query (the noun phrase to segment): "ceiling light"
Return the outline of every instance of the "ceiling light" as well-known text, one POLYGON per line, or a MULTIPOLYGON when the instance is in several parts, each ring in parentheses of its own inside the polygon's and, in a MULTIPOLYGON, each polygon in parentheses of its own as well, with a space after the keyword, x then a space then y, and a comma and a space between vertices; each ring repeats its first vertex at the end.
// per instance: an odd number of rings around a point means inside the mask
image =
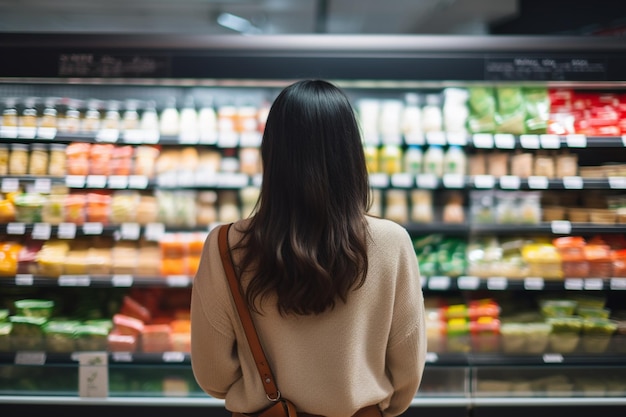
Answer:
POLYGON ((242 33, 246 34, 253 33, 261 33, 261 30, 255 26, 248 20, 239 16, 229 13, 220 13, 217 17, 217 23, 222 26, 229 29, 242 33))

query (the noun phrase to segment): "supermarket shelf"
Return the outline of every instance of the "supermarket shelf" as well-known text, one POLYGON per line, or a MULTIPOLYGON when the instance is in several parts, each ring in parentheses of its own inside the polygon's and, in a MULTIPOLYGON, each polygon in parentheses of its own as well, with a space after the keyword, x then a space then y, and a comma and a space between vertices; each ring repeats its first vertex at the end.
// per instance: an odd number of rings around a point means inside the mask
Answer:
MULTIPOLYGON (((566 367, 573 366, 622 366, 626 364, 626 359, 624 355, 610 354, 603 354, 593 355, 548 353, 532 355, 511 355, 496 353, 442 353, 428 352, 426 358, 426 367, 495 367, 560 366, 566 367)), ((154 353, 132 352, 108 352, 109 366, 130 366, 138 364, 155 364, 168 365, 191 364, 191 359, 189 353, 181 352, 160 352, 154 353)), ((39 351, 21 351, 17 352, 0 352, 0 364, 31 365, 78 364, 80 352, 66 353, 54 353, 39 351)))
POLYGON ((526 223, 514 224, 481 224, 473 223, 469 228, 468 232, 478 234, 542 234, 565 235, 574 234, 579 235, 603 233, 611 234, 615 233, 619 234, 626 233, 626 224, 609 224, 587 223, 574 223, 567 221, 554 221, 548 223, 530 224, 526 223))
MULTIPOLYGON (((580 291, 626 290, 626 277, 598 278, 591 277, 585 278, 546 278, 538 277, 512 278, 495 276, 491 277, 463 276, 455 277, 443 276, 428 276, 422 277, 422 286, 425 291, 440 292, 460 290, 464 291, 487 290, 500 291, 509 290, 546 291, 557 290, 580 291)), ((18 274, 14 276, 0 277, 0 286, 15 286, 22 287, 26 286, 45 287, 91 287, 98 288, 149 287, 182 288, 190 287, 193 283, 193 276, 187 275, 147 276, 137 276, 130 274, 92 275, 63 275, 56 277, 41 276, 30 274, 18 274)))

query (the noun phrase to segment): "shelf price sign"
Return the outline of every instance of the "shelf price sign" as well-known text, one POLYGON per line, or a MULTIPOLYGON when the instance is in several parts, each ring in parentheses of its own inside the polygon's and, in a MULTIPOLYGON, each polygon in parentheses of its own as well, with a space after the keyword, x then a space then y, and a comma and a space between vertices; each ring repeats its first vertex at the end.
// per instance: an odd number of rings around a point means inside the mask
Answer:
POLYGON ((108 397, 108 357, 106 352, 83 352, 78 353, 79 371, 79 394, 81 398, 104 398, 108 397))

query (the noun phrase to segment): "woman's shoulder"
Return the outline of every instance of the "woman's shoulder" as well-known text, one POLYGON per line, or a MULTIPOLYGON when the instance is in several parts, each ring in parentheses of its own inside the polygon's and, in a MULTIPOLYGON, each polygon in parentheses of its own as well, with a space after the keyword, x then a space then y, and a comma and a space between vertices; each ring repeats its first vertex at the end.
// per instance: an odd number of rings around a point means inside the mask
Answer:
POLYGON ((381 239, 385 240, 390 239, 406 239, 408 233, 405 227, 393 221, 387 219, 371 216, 366 216, 370 230, 371 237, 375 241, 381 239))

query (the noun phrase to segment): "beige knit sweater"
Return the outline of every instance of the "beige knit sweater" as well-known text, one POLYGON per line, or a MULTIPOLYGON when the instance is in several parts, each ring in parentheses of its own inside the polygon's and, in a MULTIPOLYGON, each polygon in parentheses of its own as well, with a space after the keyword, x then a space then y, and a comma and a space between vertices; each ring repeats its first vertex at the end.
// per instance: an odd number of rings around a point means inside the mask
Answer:
MULTIPOLYGON (((290 316, 283 319, 272 306, 264 309, 264 315, 253 314, 253 318, 282 396, 291 400, 299 411, 330 417, 348 417, 364 406, 378 404, 385 416, 397 416, 408 408, 420 383, 424 367, 426 347, 423 301, 418 264, 410 237, 404 228, 388 220, 369 218, 372 238, 368 245, 369 270, 365 286, 350 294, 346 304, 339 303, 334 310, 317 316, 290 316)), ((224 399, 227 410, 241 412, 255 412, 269 405, 235 308, 219 256, 216 227, 208 236, 193 286, 191 305, 191 348, 192 368, 199 386, 212 397, 224 399)), ((229 240, 232 245, 240 238, 235 226, 230 229, 229 240)))

